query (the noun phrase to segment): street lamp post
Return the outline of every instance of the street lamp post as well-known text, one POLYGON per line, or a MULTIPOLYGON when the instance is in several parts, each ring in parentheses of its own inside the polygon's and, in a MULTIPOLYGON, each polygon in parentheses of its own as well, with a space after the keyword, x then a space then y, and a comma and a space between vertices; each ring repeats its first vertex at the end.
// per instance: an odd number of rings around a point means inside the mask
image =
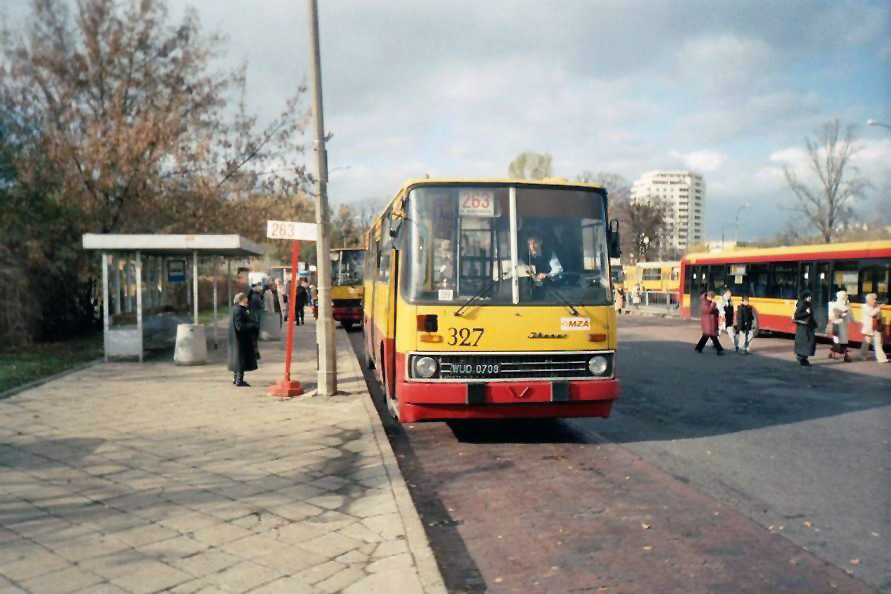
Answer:
POLYGON ((879 126, 891 129, 891 125, 871 119, 866 122, 868 126, 879 126))
POLYGON ((728 227, 732 227, 735 223, 729 223, 722 225, 721 238, 721 249, 724 250, 725 248, 725 231, 728 227))
POLYGON ((309 0, 309 17, 313 78, 313 106, 316 128, 316 138, 315 142, 317 175, 315 203, 317 230, 317 259, 319 324, 317 328, 318 366, 318 377, 317 394, 324 396, 332 396, 337 392, 336 349, 330 294, 331 290, 331 269, 329 237, 330 220, 327 196, 327 180, 328 176, 323 111, 321 66, 317 0, 309 0))

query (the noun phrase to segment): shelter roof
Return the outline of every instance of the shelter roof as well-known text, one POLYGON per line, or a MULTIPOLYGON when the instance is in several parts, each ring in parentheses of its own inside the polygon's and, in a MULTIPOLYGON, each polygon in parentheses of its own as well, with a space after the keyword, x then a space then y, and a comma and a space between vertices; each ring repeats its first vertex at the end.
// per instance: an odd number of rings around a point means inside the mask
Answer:
POLYGON ((162 234, 95 234, 89 233, 83 235, 83 248, 89 250, 112 251, 125 251, 130 252, 138 250, 145 255, 190 255, 196 251, 204 255, 210 255, 234 257, 262 257, 265 251, 259 244, 238 235, 184 235, 162 234))

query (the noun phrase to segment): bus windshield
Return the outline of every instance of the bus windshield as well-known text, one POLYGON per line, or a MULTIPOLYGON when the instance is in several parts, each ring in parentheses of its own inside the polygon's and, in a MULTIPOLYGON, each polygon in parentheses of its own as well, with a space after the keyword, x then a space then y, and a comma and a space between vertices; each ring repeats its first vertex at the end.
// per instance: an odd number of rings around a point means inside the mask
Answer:
POLYGON ((352 286, 361 285, 363 281, 363 277, 365 250, 358 249, 356 250, 340 250, 331 252, 332 266, 333 269, 332 280, 332 286, 352 286))
POLYGON ((476 296, 478 305, 519 303, 541 305, 607 305, 610 300, 604 195, 596 190, 517 187, 515 213, 511 205, 511 188, 506 186, 485 187, 427 186, 414 189, 407 199, 405 225, 407 254, 403 290, 409 301, 461 304, 476 296))

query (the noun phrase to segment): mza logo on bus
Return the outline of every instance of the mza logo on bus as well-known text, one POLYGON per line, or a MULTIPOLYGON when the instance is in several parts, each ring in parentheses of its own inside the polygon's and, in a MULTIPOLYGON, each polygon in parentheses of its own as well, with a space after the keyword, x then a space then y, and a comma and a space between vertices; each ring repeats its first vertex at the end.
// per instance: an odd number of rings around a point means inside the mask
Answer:
POLYGON ((585 331, 590 330, 591 326, 590 318, 570 317, 572 318, 561 318, 561 330, 568 331, 585 331))

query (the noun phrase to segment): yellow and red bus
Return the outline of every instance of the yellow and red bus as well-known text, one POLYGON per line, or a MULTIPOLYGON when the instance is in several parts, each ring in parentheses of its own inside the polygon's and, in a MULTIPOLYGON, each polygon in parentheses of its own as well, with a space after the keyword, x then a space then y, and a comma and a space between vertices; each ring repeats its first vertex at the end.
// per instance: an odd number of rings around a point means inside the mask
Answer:
POLYGON ((616 324, 610 288, 609 251, 617 256, 618 230, 608 224, 606 192, 599 186, 555 180, 519 180, 427 179, 408 181, 369 230, 365 286, 366 364, 373 368, 382 383, 391 414, 404 422, 468 418, 608 416, 620 390, 616 374, 616 324))
POLYGON ((363 316, 364 272, 366 251, 361 248, 335 248, 331 250, 332 270, 332 315, 334 320, 341 323, 347 331, 355 324, 362 324, 363 316))
MULTIPOLYGON (((827 326, 829 304, 835 300, 837 291, 844 290, 849 294, 855 323, 851 324, 849 337, 853 341, 861 341, 859 308, 868 293, 877 293, 885 321, 891 321, 888 290, 891 271, 891 241, 866 242, 758 249, 743 249, 726 252, 689 254, 681 262, 682 293, 681 316, 686 319, 699 317, 699 294, 704 289, 719 291, 729 288, 736 297, 747 295, 756 313, 755 324, 758 331, 794 333, 795 328, 791 318, 798 295, 804 290, 812 291, 818 332, 827 326)), ((891 337, 886 329, 884 344, 891 344, 891 337)))

